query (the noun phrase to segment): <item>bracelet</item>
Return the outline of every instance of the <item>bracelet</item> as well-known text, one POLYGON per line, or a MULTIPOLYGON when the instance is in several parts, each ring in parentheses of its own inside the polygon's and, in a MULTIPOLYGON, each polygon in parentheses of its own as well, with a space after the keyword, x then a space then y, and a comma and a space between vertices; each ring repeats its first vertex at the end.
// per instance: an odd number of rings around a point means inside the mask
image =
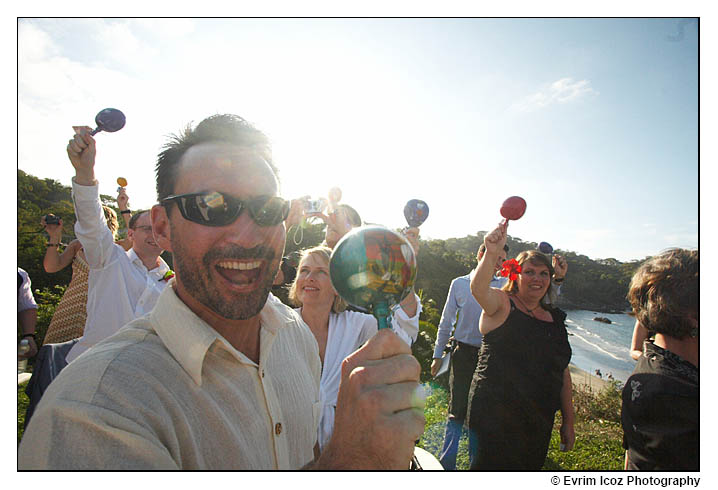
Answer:
POLYGON ((26 333, 28 334, 23 334, 21 338, 32 337, 34 341, 35 339, 36 341, 36 337, 34 333, 26 333))
POLYGON ((552 282, 559 283, 563 282, 565 278, 556 278, 552 280, 554 281, 552 282))
POLYGON ((61 243, 49 243, 48 242, 47 247, 57 247, 61 245, 61 243))
POLYGON ((121 209, 120 214, 131 214, 131 210, 127 209, 126 210, 122 210, 121 209))

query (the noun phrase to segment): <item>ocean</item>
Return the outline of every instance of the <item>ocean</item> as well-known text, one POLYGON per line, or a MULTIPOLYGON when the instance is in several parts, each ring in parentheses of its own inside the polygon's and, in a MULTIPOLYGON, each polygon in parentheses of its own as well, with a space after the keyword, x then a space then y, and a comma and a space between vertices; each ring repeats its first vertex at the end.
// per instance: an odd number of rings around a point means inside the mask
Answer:
POLYGON ((598 368, 601 372, 605 380, 610 372, 614 378, 624 383, 632 373, 636 362, 630 357, 629 352, 635 320, 636 319, 626 314, 601 313, 588 310, 566 310, 567 316, 566 324, 569 335, 569 341, 573 352, 571 362, 579 368, 593 375, 598 368), (595 321, 594 317, 604 317, 612 320, 611 324, 595 321))

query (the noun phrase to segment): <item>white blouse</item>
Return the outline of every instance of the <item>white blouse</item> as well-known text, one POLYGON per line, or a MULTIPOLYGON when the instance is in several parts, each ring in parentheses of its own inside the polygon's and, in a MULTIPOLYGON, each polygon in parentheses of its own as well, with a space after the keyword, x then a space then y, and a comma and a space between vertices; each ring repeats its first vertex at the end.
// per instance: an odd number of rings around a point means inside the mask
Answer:
MULTIPOLYGON (((333 433, 334 417, 341 375, 341 364, 344 359, 360 347, 378 332, 377 321, 372 315, 353 311, 345 311, 341 313, 330 313, 327 342, 320 383, 320 392, 321 414, 317 434, 320 450, 324 448, 333 433)), ((421 310, 421 305, 417 296, 417 311, 414 317, 409 317, 399 305, 392 310, 392 330, 410 346, 417 337, 419 326, 419 317, 421 310)), ((301 318, 301 308, 296 309, 301 318)))

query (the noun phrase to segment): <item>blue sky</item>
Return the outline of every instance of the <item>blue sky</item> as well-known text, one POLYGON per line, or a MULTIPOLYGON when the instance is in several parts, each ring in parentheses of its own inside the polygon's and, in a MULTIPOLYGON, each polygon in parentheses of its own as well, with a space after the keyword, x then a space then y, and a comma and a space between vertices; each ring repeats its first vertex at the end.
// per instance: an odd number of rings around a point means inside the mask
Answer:
POLYGON ((115 134, 98 134, 98 179, 103 193, 115 194, 117 176, 126 176, 133 208, 154 204, 154 161, 167 135, 216 112, 232 112, 247 118, 271 136, 285 197, 325 196, 330 187, 340 186, 346 202, 357 208, 365 220, 395 228, 404 226, 402 207, 411 198, 425 199, 432 212, 422 228, 422 238, 460 237, 495 227, 503 199, 521 194, 529 204, 525 217, 509 226, 509 234, 527 241, 548 241, 555 247, 598 258, 640 259, 671 246, 698 247, 698 27, 696 19, 656 19, 154 19, 30 19, 18 23, 18 167, 32 175, 53 178, 68 186, 73 172, 64 150, 73 124, 93 124, 94 115, 104 107, 120 107, 127 116, 127 127, 115 134))

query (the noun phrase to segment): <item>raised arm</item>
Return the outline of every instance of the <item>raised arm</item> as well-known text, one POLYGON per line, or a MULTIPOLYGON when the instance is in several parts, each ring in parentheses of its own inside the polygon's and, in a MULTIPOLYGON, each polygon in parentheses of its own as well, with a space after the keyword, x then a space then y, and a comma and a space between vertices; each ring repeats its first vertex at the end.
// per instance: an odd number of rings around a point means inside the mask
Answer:
POLYGON ((131 213, 129 207, 129 198, 126 191, 125 187, 119 187, 117 199, 118 208, 125 224, 125 228, 129 229, 129 226, 131 218, 131 213))
POLYGON ((290 211, 285 222, 285 227, 288 232, 292 227, 300 224, 304 215, 304 210, 307 202, 310 196, 304 196, 299 198, 291 200, 290 211))
MULTIPOLYGON (((417 316, 417 310, 420 306, 418 296, 415 294, 410 294, 399 304, 409 318, 417 316)), ((405 237, 412 247, 414 254, 418 261, 418 254, 420 246, 419 239, 419 227, 411 227, 403 233, 405 237)))
MULTIPOLYGON (((129 206, 129 198, 124 187, 119 187, 117 201, 119 210, 125 225, 126 230, 130 230, 131 213, 129 206)), ((128 236, 124 236, 126 237, 116 242, 118 244, 126 251, 133 247, 132 239, 128 236)))
POLYGON ((489 316, 495 315, 502 308, 504 297, 504 293, 496 289, 490 287, 490 283, 495 271, 495 265, 498 259, 500 252, 506 243, 507 238, 506 229, 506 225, 499 224, 499 226, 490 233, 485 236, 484 241, 486 248, 485 252, 479 261, 477 269, 472 272, 471 277, 471 293, 483 309, 483 314, 489 316))
POLYGON ((635 360, 639 359, 643 353, 643 344, 645 340, 649 337, 649 333, 647 329, 637 320, 636 320, 632 337, 630 352, 630 356, 635 360))
POLYGON ((71 264, 74 258, 82 248, 82 246, 79 240, 73 240, 65 249, 61 254, 56 245, 48 244, 43 262, 43 265, 46 272, 51 273, 59 272, 70 264, 71 264))
POLYGON ((552 258, 552 265, 554 269, 554 275, 552 279, 553 284, 555 287, 555 291, 557 297, 561 294, 561 288, 565 279, 566 273, 567 275, 568 264, 567 260, 562 256, 558 254, 554 254, 552 258))
POLYGON ((62 238, 63 223, 61 218, 57 224, 47 224, 43 215, 41 223, 49 237, 45 255, 43 261, 43 266, 46 272, 53 273, 60 271, 70 264, 74 258, 77 252, 81 249, 81 245, 78 240, 73 240, 61 254, 59 248, 62 238))
POLYGON ((75 232, 83 247, 85 256, 90 268, 103 268, 110 259, 114 248, 114 239, 106 223, 99 196, 98 184, 95 178, 94 170, 96 150, 94 138, 88 133, 92 130, 86 127, 73 127, 75 134, 68 144, 67 149, 68 156, 75 170, 75 177, 73 177, 72 195, 76 216, 75 232))

